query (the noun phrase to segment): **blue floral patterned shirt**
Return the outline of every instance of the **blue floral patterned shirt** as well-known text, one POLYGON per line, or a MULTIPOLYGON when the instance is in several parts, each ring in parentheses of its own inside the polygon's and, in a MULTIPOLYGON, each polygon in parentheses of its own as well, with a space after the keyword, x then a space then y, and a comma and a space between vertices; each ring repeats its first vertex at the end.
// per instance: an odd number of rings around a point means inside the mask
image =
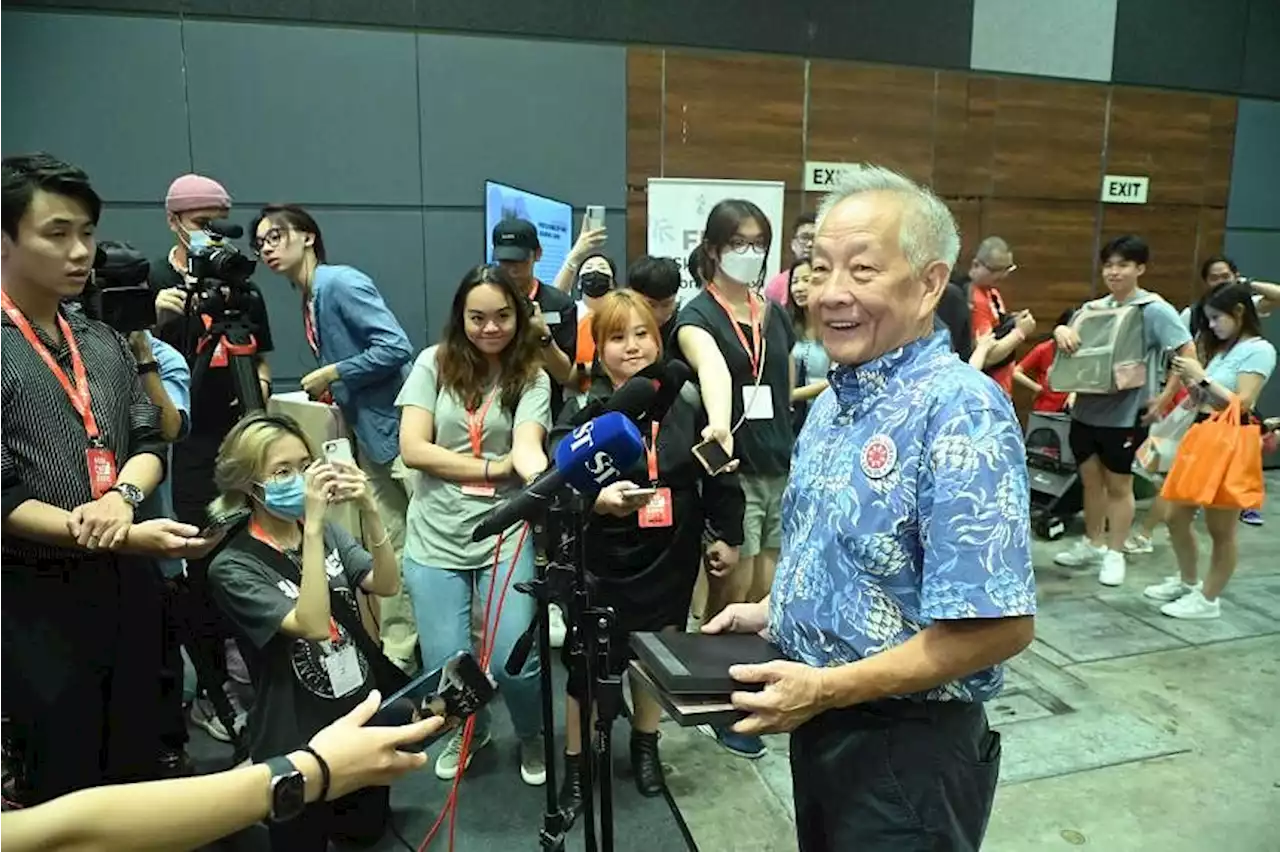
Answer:
MULTIPOLYGON (((797 442, 782 508, 782 549, 771 597, 769 633, 786 656, 817 667, 850 663, 903 643, 935 621, 1034 615, 1035 589, 1030 549, 1029 490, 1023 435, 1010 400, 993 380, 959 360, 944 333, 935 333, 859 367, 840 366, 830 375, 831 387, 816 400, 797 442)), ((1003 678, 1000 666, 933 688, 918 699, 984 701, 998 695, 1003 678)))

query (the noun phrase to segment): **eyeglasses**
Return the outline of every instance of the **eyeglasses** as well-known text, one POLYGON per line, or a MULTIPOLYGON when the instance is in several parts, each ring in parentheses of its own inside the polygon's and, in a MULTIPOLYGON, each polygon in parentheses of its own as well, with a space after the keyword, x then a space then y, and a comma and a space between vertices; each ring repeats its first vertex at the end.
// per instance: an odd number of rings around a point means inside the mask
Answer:
POLYGON ((984 263, 980 264, 995 276, 1003 276, 1011 274, 1019 268, 1016 264, 1012 264, 1002 267, 993 267, 984 263))
POLYGON ((750 248, 754 248, 758 251, 765 252, 768 247, 768 243, 762 236, 754 240, 749 240, 743 237, 735 235, 729 242, 729 248, 736 253, 744 253, 750 248))
POLYGON ((277 227, 269 229, 262 237, 255 237, 251 243, 251 247, 255 254, 260 254, 263 247, 268 246, 273 248, 278 247, 287 235, 287 230, 277 227))

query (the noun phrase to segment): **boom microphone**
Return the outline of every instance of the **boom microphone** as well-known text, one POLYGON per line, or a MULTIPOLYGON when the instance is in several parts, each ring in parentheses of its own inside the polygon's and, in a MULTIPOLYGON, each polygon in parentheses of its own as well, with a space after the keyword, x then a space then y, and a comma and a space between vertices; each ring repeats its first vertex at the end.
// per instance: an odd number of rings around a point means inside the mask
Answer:
POLYGON ((618 411, 611 411, 580 426, 558 444, 555 454, 555 466, 542 474, 520 492, 504 501, 485 515, 472 534, 472 541, 479 541, 499 533, 516 523, 534 518, 567 485, 584 494, 591 494, 622 478, 622 472, 635 463, 646 450, 639 430, 629 417, 618 411))
POLYGON ((244 234, 244 229, 242 225, 231 223, 229 220, 223 219, 209 221, 205 226, 205 230, 219 237, 234 239, 240 239, 244 234))

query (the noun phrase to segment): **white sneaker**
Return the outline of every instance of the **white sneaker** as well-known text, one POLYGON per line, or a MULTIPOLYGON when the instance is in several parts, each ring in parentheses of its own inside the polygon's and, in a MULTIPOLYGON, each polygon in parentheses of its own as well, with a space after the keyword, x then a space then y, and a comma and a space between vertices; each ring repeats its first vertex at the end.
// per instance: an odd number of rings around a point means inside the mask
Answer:
POLYGON ((1192 589, 1181 597, 1161 607, 1161 612, 1167 616, 1180 619, 1212 619, 1220 617, 1220 600, 1209 601, 1199 589, 1192 589))
POLYGON ((1151 538, 1139 533, 1133 533, 1126 540, 1123 547, 1126 554, 1133 555, 1138 555, 1149 554, 1153 552, 1153 544, 1151 538))
POLYGON ((1103 557, 1098 579, 1101 584, 1108 586, 1119 586, 1124 582, 1126 567, 1125 555, 1121 552, 1108 550, 1103 557))
POLYGON ((563 646, 567 632, 563 614, 559 606, 555 604, 549 604, 548 609, 548 621, 551 647, 559 649, 563 646))
POLYGON ((1194 589, 1198 591, 1202 588, 1202 583, 1198 583, 1193 586, 1183 583, 1179 575, 1171 575, 1158 584, 1147 586, 1143 592, 1145 597, 1165 602, 1177 600, 1194 589))
POLYGON ((1054 557, 1054 563, 1060 566, 1077 568, 1090 566, 1096 564, 1102 560, 1107 551, 1106 547, 1095 547, 1086 539, 1081 539, 1070 549, 1060 552, 1054 557))

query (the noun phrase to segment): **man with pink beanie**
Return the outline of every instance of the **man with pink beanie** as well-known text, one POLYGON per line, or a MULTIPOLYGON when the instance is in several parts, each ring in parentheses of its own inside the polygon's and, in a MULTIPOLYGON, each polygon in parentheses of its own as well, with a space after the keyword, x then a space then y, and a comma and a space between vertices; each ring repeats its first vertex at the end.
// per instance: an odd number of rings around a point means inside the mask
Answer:
MULTIPOLYGON (((172 181, 165 196, 166 220, 176 242, 165 256, 152 260, 149 283, 155 297, 157 320, 155 336, 179 350, 190 365, 204 345, 215 346, 214 340, 203 344, 205 331, 215 318, 207 313, 188 270, 188 255, 193 237, 213 221, 227 217, 233 201, 221 183, 199 174, 185 174, 172 181)), ((208 523, 207 506, 218 495, 212 481, 215 461, 223 437, 245 412, 238 403, 228 359, 215 349, 208 368, 192 390, 190 431, 186 439, 174 445, 170 473, 176 518, 204 529, 208 523)), ((207 592, 207 560, 188 561, 187 574, 191 590, 182 606, 199 652, 225 675, 225 640, 232 635, 230 627, 212 602, 207 592)), ((256 367, 264 398, 269 396, 270 371, 262 356, 273 348, 262 292, 250 281, 248 320, 257 343, 256 367)), ((207 698, 198 697, 192 706, 191 719, 216 739, 229 742, 231 737, 207 698)), ((180 761, 185 742, 185 725, 182 721, 180 687, 173 717, 162 732, 168 761, 180 761)))

